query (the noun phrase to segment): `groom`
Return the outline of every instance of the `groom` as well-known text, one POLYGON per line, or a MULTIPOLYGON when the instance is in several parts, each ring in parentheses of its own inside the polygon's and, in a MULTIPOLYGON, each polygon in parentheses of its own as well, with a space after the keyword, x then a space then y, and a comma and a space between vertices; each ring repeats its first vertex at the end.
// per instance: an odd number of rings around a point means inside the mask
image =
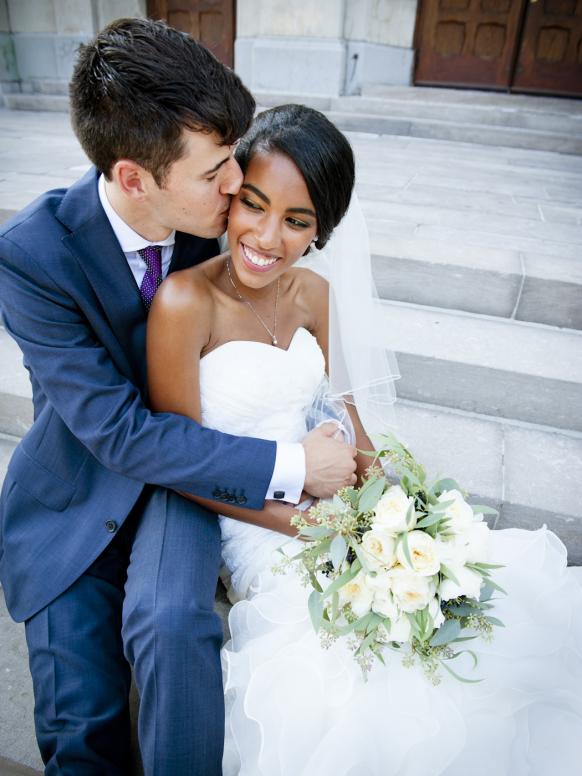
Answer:
POLYGON ((243 176, 232 156, 233 145, 251 122, 255 102, 237 77, 191 38, 160 23, 133 19, 114 22, 81 50, 71 86, 72 121, 76 134, 95 167, 70 189, 47 192, 0 230, 0 302, 6 327, 21 347, 33 387, 34 423, 10 461, 0 500, 0 577, 11 616, 25 623, 35 695, 35 725, 47 774, 118 776, 128 773, 130 665, 134 668, 141 699, 138 736, 146 773, 161 776, 216 776, 220 775, 224 720, 219 652, 222 628, 212 606, 220 560, 220 538, 216 516, 175 493, 179 490, 257 511, 267 498, 297 503, 303 488, 316 496, 325 496, 354 479, 353 450, 319 431, 310 433, 302 445, 280 445, 262 440, 236 437, 203 428, 183 416, 148 412, 145 355, 146 314, 160 281, 169 273, 218 254, 216 237, 225 231, 230 197, 238 191, 243 176))

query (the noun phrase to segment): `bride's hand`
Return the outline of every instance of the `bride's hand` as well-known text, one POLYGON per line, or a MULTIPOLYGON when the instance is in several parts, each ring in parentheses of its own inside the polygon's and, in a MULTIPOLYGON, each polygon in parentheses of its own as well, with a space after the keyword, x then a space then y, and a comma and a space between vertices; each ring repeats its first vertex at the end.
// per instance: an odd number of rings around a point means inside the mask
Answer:
POLYGON ((356 448, 333 437, 337 431, 337 425, 333 423, 325 423, 308 433, 302 442, 305 451, 306 469, 305 490, 313 496, 321 498, 329 498, 339 489, 356 483, 356 448))

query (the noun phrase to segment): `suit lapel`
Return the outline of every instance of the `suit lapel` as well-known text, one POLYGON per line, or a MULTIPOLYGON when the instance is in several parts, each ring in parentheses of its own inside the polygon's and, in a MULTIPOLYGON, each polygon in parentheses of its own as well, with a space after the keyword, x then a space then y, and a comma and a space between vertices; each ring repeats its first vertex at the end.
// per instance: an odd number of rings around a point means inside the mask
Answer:
MULTIPOLYGON (((110 324, 121 351, 116 357, 122 356, 124 367, 120 370, 139 387, 144 395, 147 383, 145 349, 147 314, 136 283, 125 256, 121 249, 99 200, 97 185, 98 177, 96 170, 92 169, 76 184, 68 190, 56 215, 71 231, 63 240, 64 244, 79 263, 89 282, 110 324)), ((208 240, 177 232, 169 272, 179 271, 219 254, 218 240, 208 240)))
MULTIPOLYGON (((63 239, 63 243, 78 262, 87 278, 108 320, 122 352, 125 365, 122 371, 143 390, 146 383, 145 352, 146 312, 136 283, 128 264, 99 201, 97 190, 97 173, 93 170, 68 191, 56 215, 72 232, 63 239)), ((116 357, 119 362, 119 353, 114 353, 116 357)))

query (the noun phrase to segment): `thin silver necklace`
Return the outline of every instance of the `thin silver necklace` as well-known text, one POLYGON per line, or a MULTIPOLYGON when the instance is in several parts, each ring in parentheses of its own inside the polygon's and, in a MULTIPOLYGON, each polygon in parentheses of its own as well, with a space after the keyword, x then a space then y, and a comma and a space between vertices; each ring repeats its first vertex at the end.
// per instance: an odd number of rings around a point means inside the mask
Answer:
POLYGON ((230 269, 230 256, 226 261, 227 274, 235 292, 240 300, 246 304, 267 332, 271 338, 273 346, 277 346, 278 342, 276 335, 277 321, 277 311, 279 298, 280 284, 280 277, 278 278, 274 310, 274 316, 273 331, 268 327, 262 317, 258 313, 250 301, 241 295, 232 277, 230 269))

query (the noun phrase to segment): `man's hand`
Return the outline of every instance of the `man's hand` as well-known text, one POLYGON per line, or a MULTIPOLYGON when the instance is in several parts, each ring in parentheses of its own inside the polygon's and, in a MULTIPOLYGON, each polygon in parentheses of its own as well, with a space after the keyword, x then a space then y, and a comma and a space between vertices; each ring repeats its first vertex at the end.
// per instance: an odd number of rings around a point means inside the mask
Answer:
POLYGON ((302 443, 305 451, 306 469, 305 490, 313 496, 321 498, 329 498, 339 489, 356 483, 356 447, 333 438, 337 431, 337 425, 333 423, 325 423, 312 431, 303 439, 302 443))

